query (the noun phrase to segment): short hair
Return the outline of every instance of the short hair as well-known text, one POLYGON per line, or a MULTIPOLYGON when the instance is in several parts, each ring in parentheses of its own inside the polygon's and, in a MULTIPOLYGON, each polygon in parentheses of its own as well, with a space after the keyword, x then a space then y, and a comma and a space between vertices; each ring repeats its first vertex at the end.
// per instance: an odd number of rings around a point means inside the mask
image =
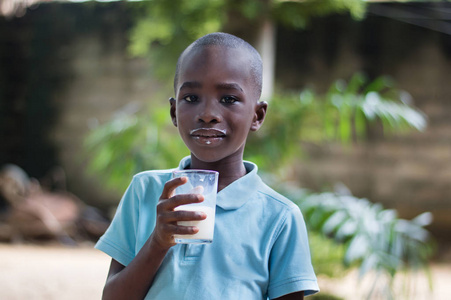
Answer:
POLYGON ((216 32, 214 33, 208 34, 198 39, 188 46, 178 58, 174 79, 174 91, 176 91, 181 64, 185 55, 195 49, 211 46, 219 46, 227 48, 242 49, 246 50, 249 55, 250 70, 254 81, 257 94, 259 100, 262 90, 262 74, 263 66, 261 57, 257 50, 254 47, 244 40, 231 34, 220 32, 216 32))

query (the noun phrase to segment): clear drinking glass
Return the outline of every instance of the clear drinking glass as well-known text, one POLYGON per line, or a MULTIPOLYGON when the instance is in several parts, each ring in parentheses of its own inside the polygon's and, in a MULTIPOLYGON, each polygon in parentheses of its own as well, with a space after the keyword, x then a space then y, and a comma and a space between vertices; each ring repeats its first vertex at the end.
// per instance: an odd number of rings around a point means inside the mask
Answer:
POLYGON ((194 221, 179 221, 177 225, 190 226, 195 226, 199 228, 199 232, 192 235, 175 235, 175 242, 180 243, 189 244, 187 243, 200 244, 211 243, 213 240, 215 219, 216 199, 219 173, 215 171, 205 170, 198 170, 191 169, 187 170, 181 170, 173 171, 173 178, 180 177, 187 177, 188 179, 187 183, 176 188, 175 194, 202 194, 204 197, 204 201, 200 203, 196 203, 178 206, 174 210, 195 211, 203 211, 207 216, 206 220, 194 221))

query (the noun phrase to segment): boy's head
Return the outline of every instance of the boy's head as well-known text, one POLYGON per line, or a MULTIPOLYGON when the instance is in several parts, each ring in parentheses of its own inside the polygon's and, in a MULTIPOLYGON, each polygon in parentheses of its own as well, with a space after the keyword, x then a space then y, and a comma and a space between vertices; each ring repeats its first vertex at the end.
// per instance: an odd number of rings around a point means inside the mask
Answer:
POLYGON ((179 58, 176 66, 176 70, 174 78, 174 92, 177 93, 177 88, 180 70, 183 59, 187 56, 194 50, 201 48, 213 46, 222 47, 228 49, 241 49, 246 55, 249 63, 247 64, 251 71, 251 75, 255 85, 255 93, 257 100, 260 98, 262 87, 262 69, 263 69, 261 56, 254 47, 242 39, 230 34, 220 32, 216 32, 204 36, 195 41, 183 51, 179 58))
POLYGON ((265 119, 267 103, 258 101, 261 93, 262 66, 261 59, 257 51, 246 42, 232 35, 223 33, 214 33, 201 38, 189 46, 182 54, 179 59, 174 83, 175 97, 170 99, 171 109, 170 113, 174 124, 178 129, 183 140, 195 158, 204 162, 217 162, 235 158, 242 159, 245 144, 249 131, 257 131, 265 119))

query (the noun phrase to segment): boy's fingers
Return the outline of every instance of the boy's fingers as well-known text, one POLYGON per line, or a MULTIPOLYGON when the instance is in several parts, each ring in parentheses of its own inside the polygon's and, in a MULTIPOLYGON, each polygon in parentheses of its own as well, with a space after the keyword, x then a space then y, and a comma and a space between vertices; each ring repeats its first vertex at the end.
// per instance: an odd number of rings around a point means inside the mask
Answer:
POLYGON ((176 188, 186 183, 188 179, 186 178, 188 177, 176 177, 178 178, 174 178, 166 182, 166 183, 164 186, 163 191, 161 195, 160 200, 163 200, 168 199, 172 197, 176 188))
POLYGON ((183 235, 186 234, 195 234, 199 231, 198 227, 192 226, 181 226, 173 224, 169 224, 167 227, 168 232, 170 232, 173 234, 183 235))
POLYGON ((206 213, 199 211, 183 211, 183 209, 180 209, 166 214, 165 219, 166 223, 170 223, 178 221, 196 221, 205 220, 207 217, 206 213))
POLYGON ((199 203, 203 201, 204 201, 204 196, 199 194, 179 194, 181 195, 176 195, 168 199, 163 201, 159 201, 157 205, 157 211, 172 211, 178 206, 186 204, 195 203, 199 203))

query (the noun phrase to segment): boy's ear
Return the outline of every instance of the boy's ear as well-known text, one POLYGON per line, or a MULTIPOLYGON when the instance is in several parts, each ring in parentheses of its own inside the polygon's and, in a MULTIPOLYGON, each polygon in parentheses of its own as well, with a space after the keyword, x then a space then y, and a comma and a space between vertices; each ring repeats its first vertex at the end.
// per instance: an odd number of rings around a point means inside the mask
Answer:
POLYGON ((261 101, 257 103, 253 121, 250 130, 253 131, 257 131, 261 126, 262 125, 265 118, 268 105, 268 103, 264 101, 261 101))
POLYGON ((175 127, 177 127, 176 110, 176 101, 172 96, 170 99, 169 97, 170 107, 170 115, 173 123, 175 127))

